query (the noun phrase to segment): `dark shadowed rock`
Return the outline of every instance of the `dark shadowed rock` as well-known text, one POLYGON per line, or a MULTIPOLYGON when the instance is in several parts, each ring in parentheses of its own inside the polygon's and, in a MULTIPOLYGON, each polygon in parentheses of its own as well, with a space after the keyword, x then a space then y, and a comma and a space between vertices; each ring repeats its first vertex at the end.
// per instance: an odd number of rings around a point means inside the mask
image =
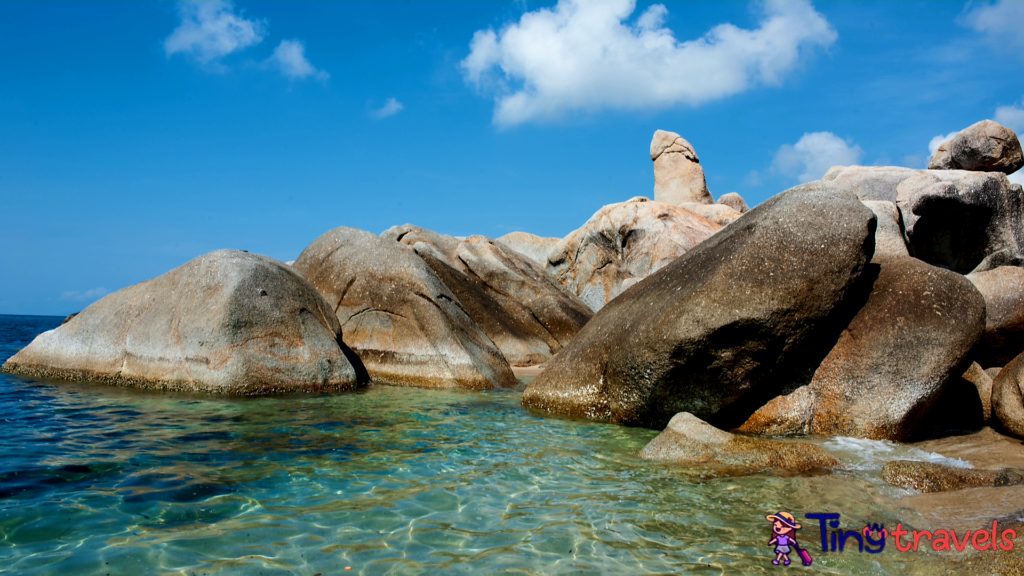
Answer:
POLYGON ((935 170, 947 170, 996 171, 1010 175, 1024 166, 1024 156, 1017 135, 1011 130, 991 120, 983 120, 961 131, 951 140, 941 145, 931 158, 928 168, 935 170))
POLYGON ((523 232, 514 232, 496 239, 495 242, 504 248, 512 250, 528 258, 543 269, 547 269, 548 263, 547 256, 553 247, 559 242, 560 238, 546 238, 523 232))
POLYGON ((993 380, 991 376, 975 361, 962 376, 967 381, 974 385, 978 393, 979 398, 982 407, 983 421, 988 423, 992 418, 992 404, 991 406, 993 380))
POLYGON ((650 156, 654 164, 654 174, 655 178, 654 195, 655 201, 676 205, 686 202, 694 202, 702 204, 713 204, 713 198, 707 188, 704 173, 693 147, 677 133, 657 130, 653 137, 650 149, 650 156))
POLYGON ((767 201, 618 297, 599 312, 524 392, 523 405, 557 414, 659 428, 678 412, 689 412, 724 428, 742 423, 755 408, 779 393, 784 384, 809 375, 862 302, 866 292, 860 278, 872 255, 875 215, 853 196, 817 182, 789 190, 767 201))
POLYGON ((445 284, 459 299, 466 311, 499 348, 511 365, 526 366, 544 363, 576 334, 592 315, 592 311, 545 270, 536 265, 533 261, 482 236, 474 236, 461 241, 410 225, 387 230, 381 237, 394 239, 408 246, 421 256, 445 284))
POLYGON ((1024 438, 1024 353, 1006 365, 993 381, 992 406, 993 413, 1001 429, 1007 433, 1018 438, 1024 438))
POLYGON ((811 382, 786 395, 775 398, 759 409, 739 429, 746 433, 779 435, 803 434, 838 435, 877 439, 905 440, 939 397, 948 382, 964 373, 969 352, 983 333, 985 316, 984 301, 973 285, 962 276, 911 258, 898 258, 880 262, 880 272, 867 302, 842 334, 834 347, 815 372, 811 382))
POLYGON ((479 389, 515 386, 516 380, 507 362, 498 349, 466 312, 458 299, 417 254, 405 246, 364 231, 343 227, 325 233, 304 250, 294 265, 324 296, 342 324, 344 342, 357 353, 374 381, 390 385, 441 388, 457 387, 479 389))
POLYGON ((278 392, 351 390, 357 387, 356 373, 338 342, 342 329, 331 308, 310 284, 289 267, 267 257, 223 249, 201 257, 152 280, 116 292, 95 303, 55 330, 44 332, 3 366, 3 371, 37 377, 93 381, 146 388, 252 395, 278 392))
POLYGON ((959 468, 935 463, 915 461, 896 460, 886 463, 882 469, 882 478, 890 484, 927 493, 986 486, 1010 486, 1024 483, 1024 475, 1019 471, 1009 469, 995 470, 982 470, 959 468))
POLYGON ((891 202, 877 201, 864 201, 863 203, 875 214, 878 222, 875 237, 875 249, 873 262, 888 258, 904 256, 909 255, 904 237, 900 214, 895 204, 891 202))
POLYGON ((967 277, 981 293, 985 300, 987 315, 985 335, 976 352, 976 359, 984 366, 1003 366, 1024 351, 1024 269, 1013 266, 1003 266, 991 270, 969 274, 967 277))
POLYGON ((580 228, 559 242, 549 254, 549 269, 559 281, 593 310, 599 310, 625 290, 668 264, 721 229, 720 225, 684 209, 660 202, 643 200, 604 206, 580 228))
POLYGON ((811 443, 774 440, 736 435, 717 429, 689 413, 679 413, 672 418, 663 432, 648 443, 637 455, 642 459, 680 464, 731 468, 749 472, 776 468, 780 468, 795 472, 803 472, 823 468, 841 468, 841 462, 821 448, 811 443))
POLYGON ((731 192, 721 196, 716 203, 728 206, 734 210, 741 213, 745 213, 750 210, 742 196, 735 192, 731 192))

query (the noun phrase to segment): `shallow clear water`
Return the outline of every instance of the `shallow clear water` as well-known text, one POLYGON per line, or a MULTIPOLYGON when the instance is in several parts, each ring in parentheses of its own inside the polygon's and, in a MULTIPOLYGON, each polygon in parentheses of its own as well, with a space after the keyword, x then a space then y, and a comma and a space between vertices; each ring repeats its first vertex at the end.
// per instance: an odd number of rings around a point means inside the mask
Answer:
MULTIPOLYGON (((0 573, 23 574, 499 574, 774 574, 766 514, 786 509, 793 512, 840 511, 847 529, 872 521, 892 526, 903 519, 887 499, 898 492, 877 481, 878 464, 855 442, 833 446, 854 469, 840 474, 799 478, 759 475, 737 478, 708 478, 680 468, 642 462, 633 455, 657 432, 541 416, 519 406, 520 392, 454 392, 378 387, 352 394, 241 399, 137 391, 90 384, 40 382, 0 375, 0 573)), ((800 537, 815 558, 814 572, 829 574, 937 574, 946 571, 941 556, 922 553, 821 553, 817 527, 806 522, 800 537)), ((59 325, 61 318, 0 316, 0 360, 9 357, 40 331, 59 325)), ((880 448, 891 459, 907 453, 899 447, 880 448)))

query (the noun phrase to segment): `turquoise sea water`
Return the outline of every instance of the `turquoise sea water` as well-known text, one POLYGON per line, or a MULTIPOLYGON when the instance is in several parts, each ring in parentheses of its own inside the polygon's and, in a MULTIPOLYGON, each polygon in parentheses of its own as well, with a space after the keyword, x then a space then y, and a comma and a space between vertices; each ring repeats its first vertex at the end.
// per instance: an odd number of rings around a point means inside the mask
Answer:
MULTIPOLYGON (((786 509, 795 513, 841 511, 845 527, 855 529, 867 522, 914 522, 894 509, 889 498, 898 492, 877 480, 877 463, 863 445, 838 447, 851 472, 799 478, 762 475, 734 478, 709 478, 684 469, 642 462, 633 455, 657 432, 575 420, 543 417, 519 406, 521 392, 455 392, 379 387, 352 394, 244 399, 148 392, 79 383, 39 382, 0 374, 0 574, 224 574, 303 575, 366 574, 941 574, 949 563, 936 554, 821 553, 817 528, 807 521, 799 536, 816 560, 811 568, 772 566, 767 514, 786 509)), ((61 318, 0 316, 0 359, 7 359, 39 332, 59 325, 61 318)), ((881 447, 894 458, 900 449, 881 447)))

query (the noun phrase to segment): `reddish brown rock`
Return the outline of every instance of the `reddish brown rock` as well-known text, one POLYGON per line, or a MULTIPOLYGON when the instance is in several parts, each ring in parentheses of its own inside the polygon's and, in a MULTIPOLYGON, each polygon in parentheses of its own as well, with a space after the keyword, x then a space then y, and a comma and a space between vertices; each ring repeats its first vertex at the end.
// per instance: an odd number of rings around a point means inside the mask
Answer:
POLYGON ((1024 353, 1005 366, 993 382, 992 411, 1001 429, 1005 432, 1018 438, 1024 438, 1024 353))

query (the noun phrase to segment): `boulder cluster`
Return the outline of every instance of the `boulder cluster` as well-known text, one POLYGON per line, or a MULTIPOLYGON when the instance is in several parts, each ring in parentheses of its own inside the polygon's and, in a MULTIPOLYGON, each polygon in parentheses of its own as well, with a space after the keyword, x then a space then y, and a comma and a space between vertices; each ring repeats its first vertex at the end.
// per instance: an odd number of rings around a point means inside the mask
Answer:
MULTIPOLYGON (((650 459, 752 469, 838 467, 838 460, 806 442, 763 438, 769 436, 837 435, 906 442, 922 430, 947 431, 988 425, 1024 439, 1024 190, 1006 177, 1024 165, 1020 143, 1011 130, 984 120, 939 147, 927 170, 893 167, 834 166, 822 179, 790 189, 750 208, 736 192, 713 199, 694 147, 678 134, 657 130, 651 143, 655 199, 640 197, 601 208, 583 226, 559 240, 517 232, 495 239, 478 236, 455 238, 407 224, 375 234, 342 226, 320 236, 290 265, 245 252, 215 251, 157 278, 109 295, 37 339, 5 363, 3 372, 155 388, 243 394, 350 390, 366 384, 482 389, 518 386, 512 367, 541 366, 544 370, 523 391, 522 405, 547 413, 665 430, 639 456, 650 459)), ((939 485, 931 469, 899 464, 886 473, 906 485, 939 485)), ((1003 476, 960 474, 958 483, 998 483, 1003 476)))

